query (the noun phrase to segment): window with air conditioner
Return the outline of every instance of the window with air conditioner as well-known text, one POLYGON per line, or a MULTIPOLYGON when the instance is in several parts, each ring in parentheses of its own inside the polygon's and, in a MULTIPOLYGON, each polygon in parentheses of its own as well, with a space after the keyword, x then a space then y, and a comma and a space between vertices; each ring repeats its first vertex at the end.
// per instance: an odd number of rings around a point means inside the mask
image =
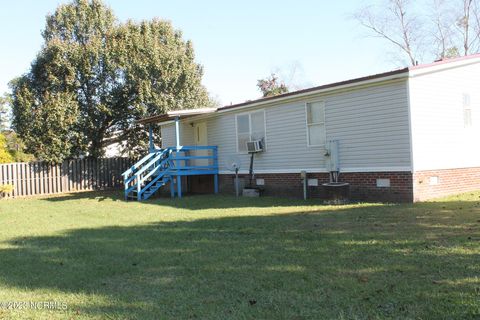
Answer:
POLYGON ((265 150, 265 139, 266 135, 265 124, 265 114, 264 110, 247 113, 236 115, 237 144, 237 152, 247 152, 247 142, 256 141, 261 141, 263 150, 265 150))
POLYGON ((307 135, 307 143, 309 147, 324 146, 326 137, 325 130, 325 101, 314 102, 306 103, 306 113, 307 135))

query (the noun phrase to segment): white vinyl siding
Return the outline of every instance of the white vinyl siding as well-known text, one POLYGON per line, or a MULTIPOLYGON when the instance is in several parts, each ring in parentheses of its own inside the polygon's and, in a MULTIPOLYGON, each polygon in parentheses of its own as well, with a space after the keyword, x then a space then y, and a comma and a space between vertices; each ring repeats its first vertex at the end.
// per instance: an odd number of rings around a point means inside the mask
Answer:
POLYGON ((246 146, 246 142, 252 141, 261 140, 265 150, 265 138, 266 134, 265 121, 265 114, 264 110, 258 111, 236 115, 237 152, 244 153, 247 151, 246 146))
MULTIPOLYGON (((162 148, 170 147, 176 145, 175 123, 170 123, 161 126, 162 148)), ((194 145, 194 132, 193 128, 189 123, 181 122, 180 127, 180 145, 194 145)))
POLYGON ((306 112, 307 134, 307 140, 309 146, 325 146, 325 103, 322 101, 318 101, 316 102, 312 102, 306 103, 306 112))
MULTIPOLYGON (((371 171, 396 168, 400 171, 410 167, 410 151, 408 117, 408 103, 406 80, 336 93, 310 97, 308 101, 325 101, 325 122, 326 140, 340 140, 339 152, 341 169, 366 170, 371 171)), ((254 162, 254 170, 261 172, 307 169, 322 171, 326 169, 324 147, 310 148, 307 144, 306 112, 305 101, 300 100, 265 107, 267 151, 256 154, 254 162)), ((209 143, 219 146, 219 164, 229 155, 236 151, 235 132, 230 128, 235 128, 235 113, 221 114, 209 121, 209 143)), ((248 170, 249 159, 247 155, 242 156, 242 170, 248 170)))
POLYGON ((414 75, 409 81, 412 127, 413 155, 414 171, 476 167, 480 166, 480 148, 478 148, 480 133, 480 63, 477 62, 436 72, 429 72, 422 74, 414 75))
MULTIPOLYGON (((352 171, 404 171, 410 169, 410 149, 407 88, 406 79, 393 82, 327 94, 318 94, 288 102, 284 102, 251 110, 264 112, 265 136, 267 143, 267 150, 256 154, 254 161, 254 172, 299 172, 304 169, 308 171, 326 171, 325 154, 324 147, 308 147, 306 119, 307 117, 305 103, 313 101, 323 101, 325 106, 324 124, 326 135, 325 140, 339 140, 339 154, 341 170, 352 171)), ((225 165, 225 161, 228 156, 238 153, 237 118, 246 112, 232 112, 219 113, 200 121, 207 121, 208 144, 218 146, 220 171, 229 172, 225 165)), ((241 152, 241 172, 247 172, 250 160, 248 154, 241 152)), ((189 127, 191 122, 196 120, 186 119, 181 126, 189 127)))
MULTIPOLYGON (((447 67, 412 68, 409 79, 405 78, 321 93, 306 94, 302 97, 293 95, 289 100, 266 102, 256 107, 217 113, 200 119, 207 122, 209 144, 218 146, 220 170, 229 173, 224 164, 227 157, 238 152, 237 115, 264 109, 265 137, 268 142, 268 150, 255 155, 254 170, 259 173, 314 171, 326 171, 324 147, 309 147, 308 124, 318 124, 322 122, 308 118, 306 103, 324 101, 324 117, 325 141, 338 140, 340 169, 344 172, 402 171, 413 170, 417 171, 455 168, 480 167, 480 148, 476 148, 480 134, 480 94, 478 88, 480 81, 480 65, 477 61, 453 62, 447 67)), ((173 124, 162 125, 162 146, 175 146, 175 128, 173 124)), ((182 122, 182 144, 189 144, 192 118, 182 122)), ((249 156, 245 153, 239 155, 242 160, 241 171, 248 172, 249 156)), ((248 134, 251 140, 251 127, 248 134)))
POLYGON ((176 145, 175 130, 175 125, 173 124, 166 124, 161 126, 161 128, 162 148, 170 147, 176 145))

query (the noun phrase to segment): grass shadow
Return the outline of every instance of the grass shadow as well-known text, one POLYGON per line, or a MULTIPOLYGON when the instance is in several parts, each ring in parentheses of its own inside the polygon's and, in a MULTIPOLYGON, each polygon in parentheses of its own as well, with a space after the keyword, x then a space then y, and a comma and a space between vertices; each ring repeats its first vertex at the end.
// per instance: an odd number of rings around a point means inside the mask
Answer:
POLYGON ((227 195, 222 194, 194 195, 187 195, 180 199, 167 196, 159 196, 141 202, 133 201, 125 201, 122 191, 93 191, 89 192, 72 193, 63 195, 58 195, 40 198, 41 200, 55 203, 60 202, 90 200, 100 202, 108 200, 116 202, 120 201, 132 205, 139 204, 143 206, 152 205, 159 205, 192 210, 219 209, 244 208, 248 207, 269 208, 267 207, 316 206, 322 204, 322 199, 306 199, 308 200, 273 197, 250 198, 246 197, 241 197, 237 198, 227 195))
MULTIPOLYGON (((338 210, 265 216, 237 216, 189 221, 159 222, 142 225, 76 229, 53 235, 24 237, 8 240, 0 251, 0 281, 3 285, 24 290, 52 290, 75 295, 92 295, 92 301, 70 303, 72 309, 87 317, 104 317, 138 319, 179 318, 280 319, 403 319, 414 318, 429 319, 470 318, 479 317, 480 228, 477 220, 480 208, 473 203, 452 203, 403 206, 345 207, 338 210), (461 214, 455 208, 463 206, 461 214)), ((200 208, 215 206, 209 202, 200 208)))

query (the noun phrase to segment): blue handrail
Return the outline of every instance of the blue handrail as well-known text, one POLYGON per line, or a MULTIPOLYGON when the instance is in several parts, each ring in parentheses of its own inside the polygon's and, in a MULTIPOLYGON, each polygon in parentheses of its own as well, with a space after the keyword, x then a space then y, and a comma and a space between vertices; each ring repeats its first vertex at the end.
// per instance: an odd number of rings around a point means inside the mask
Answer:
POLYGON ((215 193, 218 192, 218 150, 217 146, 182 146, 178 147, 169 147, 152 152, 144 157, 129 169, 123 173, 125 186, 124 190, 126 199, 133 197, 140 201, 148 198, 162 186, 170 181, 172 197, 175 195, 174 186, 174 180, 177 187, 177 194, 181 198, 181 176, 205 174, 214 174, 215 193), (191 155, 187 152, 197 150, 212 150, 212 155, 191 155), (211 164, 205 165, 194 165, 188 161, 200 159, 212 160, 211 164), (175 180, 172 178, 176 176, 175 180))
POLYGON ((164 166, 168 161, 167 159, 163 159, 158 165, 153 168, 152 169, 150 172, 142 177, 141 174, 141 172, 138 172, 138 178, 140 183, 141 183, 146 180, 150 177, 160 169, 162 169, 164 166))
POLYGON ((149 159, 156 154, 156 152, 154 153, 150 153, 145 156, 131 167, 121 174, 125 177, 124 178, 128 175, 132 173, 138 168, 145 162, 149 159))
POLYGON ((135 171, 135 175, 139 176, 148 169, 152 166, 159 160, 164 156, 165 152, 166 154, 167 149, 164 149, 164 150, 160 152, 152 159, 145 165, 139 170, 136 173, 135 171))

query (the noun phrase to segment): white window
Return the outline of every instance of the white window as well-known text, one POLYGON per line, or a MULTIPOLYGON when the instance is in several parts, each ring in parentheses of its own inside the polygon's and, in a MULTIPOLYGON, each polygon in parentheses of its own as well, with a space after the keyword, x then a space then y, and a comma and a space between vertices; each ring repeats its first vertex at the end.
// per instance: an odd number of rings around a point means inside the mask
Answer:
POLYGON ((463 113, 464 115, 464 127, 471 127, 472 125, 472 110, 470 109, 464 109, 463 113))
POLYGON ((465 128, 473 126, 472 125, 472 111, 470 103, 470 95, 466 93, 464 93, 463 96, 463 116, 464 126, 465 128))
POLYGON ((264 150, 265 148, 265 114, 264 110, 249 113, 237 115, 236 118, 237 140, 237 152, 247 152, 246 143, 250 141, 262 140, 264 150))
POLYGON ((307 103, 306 106, 307 138, 308 146, 321 146, 325 145, 325 103, 322 101, 317 102, 307 103))

